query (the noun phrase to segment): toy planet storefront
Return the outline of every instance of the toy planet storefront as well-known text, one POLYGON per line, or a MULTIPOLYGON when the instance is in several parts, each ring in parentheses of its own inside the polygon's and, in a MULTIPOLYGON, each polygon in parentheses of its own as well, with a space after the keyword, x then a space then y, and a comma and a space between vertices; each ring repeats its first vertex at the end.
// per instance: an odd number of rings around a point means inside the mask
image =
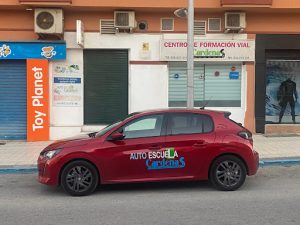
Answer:
MULTIPOLYGON (((247 83, 246 62, 253 63, 255 60, 255 40, 195 40, 194 45, 194 107, 200 107, 205 106, 206 108, 220 110, 227 110, 232 112, 232 118, 238 122, 244 124, 246 107, 247 83)), ((166 39, 161 41, 161 61, 168 61, 168 65, 169 77, 168 81, 169 107, 186 107, 187 87, 187 70, 186 59, 187 51, 186 49, 187 45, 186 41, 180 40, 166 39)))
POLYGON ((66 44, 62 41, 56 42, 0 42, 0 76, 1 80, 0 85, 0 140, 25 140, 32 141, 49 140, 49 64, 49 60, 66 60, 66 44))

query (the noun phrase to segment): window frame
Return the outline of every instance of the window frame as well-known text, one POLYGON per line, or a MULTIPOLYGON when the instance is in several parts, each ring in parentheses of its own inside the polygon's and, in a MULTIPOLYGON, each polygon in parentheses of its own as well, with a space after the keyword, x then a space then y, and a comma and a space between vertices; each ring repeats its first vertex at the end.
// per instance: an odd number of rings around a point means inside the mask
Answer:
POLYGON ((160 18, 160 31, 163 32, 171 32, 175 30, 174 26, 175 26, 174 18, 172 17, 164 17, 160 18), (168 19, 172 20, 172 29, 170 30, 163 30, 163 21, 164 19, 168 19))
MULTIPOLYGON (((215 126, 213 118, 208 114, 201 113, 187 112, 175 112, 173 113, 169 113, 168 117, 167 115, 167 120, 166 135, 169 136, 186 135, 196 135, 209 134, 214 132, 215 130, 215 126), (212 127, 211 131, 207 132, 195 133, 190 133, 176 134, 172 134, 172 131, 170 123, 171 119, 172 116, 181 115, 185 115, 183 114, 193 115, 197 115, 201 116, 206 117, 212 122, 212 127)), ((203 131, 203 126, 202 129, 203 131)))
POLYGON ((126 138, 126 135, 123 140, 128 140, 144 138, 150 138, 161 137, 166 135, 166 130, 167 122, 165 113, 158 113, 156 114, 150 114, 141 116, 137 118, 135 118, 129 121, 125 124, 121 126, 118 130, 120 133, 124 134, 124 129, 125 127, 130 125, 134 123, 149 117, 160 116, 162 116, 162 123, 160 131, 160 135, 156 136, 150 136, 138 137, 126 138))
POLYGON ((221 18, 213 17, 212 18, 208 18, 207 31, 210 32, 221 32, 222 30, 222 19, 221 18), (209 24, 210 24, 210 20, 214 20, 212 19, 218 19, 219 21, 220 29, 218 30, 211 30, 209 24))

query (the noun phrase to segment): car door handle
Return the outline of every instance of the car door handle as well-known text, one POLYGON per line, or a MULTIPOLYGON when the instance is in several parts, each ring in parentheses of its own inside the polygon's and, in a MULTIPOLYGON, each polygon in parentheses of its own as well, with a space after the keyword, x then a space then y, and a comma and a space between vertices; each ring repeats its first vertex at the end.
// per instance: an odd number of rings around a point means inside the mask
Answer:
POLYGON ((197 142, 192 146, 197 147, 202 147, 208 144, 207 142, 203 141, 199 142, 197 142))
POLYGON ((152 150, 157 150, 161 149, 161 146, 157 145, 152 145, 154 146, 150 146, 149 149, 152 150))

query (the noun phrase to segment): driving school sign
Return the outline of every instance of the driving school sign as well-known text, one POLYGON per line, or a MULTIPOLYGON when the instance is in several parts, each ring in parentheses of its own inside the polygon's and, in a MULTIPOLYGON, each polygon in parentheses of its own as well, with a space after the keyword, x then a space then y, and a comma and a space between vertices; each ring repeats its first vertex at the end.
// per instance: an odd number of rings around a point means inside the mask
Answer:
MULTIPOLYGON (((255 40, 194 40, 194 61, 255 61, 255 40)), ((187 40, 163 39, 165 40, 161 40, 160 51, 160 61, 187 61, 187 40)))

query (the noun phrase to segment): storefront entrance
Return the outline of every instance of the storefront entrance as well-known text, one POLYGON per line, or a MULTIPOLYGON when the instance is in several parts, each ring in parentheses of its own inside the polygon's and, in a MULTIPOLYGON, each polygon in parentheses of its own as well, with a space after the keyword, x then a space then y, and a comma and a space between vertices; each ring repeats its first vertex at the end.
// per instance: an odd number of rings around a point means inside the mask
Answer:
MULTIPOLYGON (((204 106, 211 107, 241 107, 241 94, 242 66, 238 63, 232 63, 224 64, 226 63, 214 64, 202 64, 199 62, 194 62, 194 103, 195 107, 200 107, 204 106)), ((185 62, 169 62, 169 107, 186 107, 187 83, 187 71, 185 62)))
POLYGON ((27 109, 26 107, 27 101, 26 72, 26 60, 0 60, 0 122, 0 140, 25 140, 27 136, 26 132, 27 128, 27 109))
POLYGON ((84 124, 88 125, 105 124, 109 124, 125 117, 128 113, 128 50, 84 50, 84 124))

